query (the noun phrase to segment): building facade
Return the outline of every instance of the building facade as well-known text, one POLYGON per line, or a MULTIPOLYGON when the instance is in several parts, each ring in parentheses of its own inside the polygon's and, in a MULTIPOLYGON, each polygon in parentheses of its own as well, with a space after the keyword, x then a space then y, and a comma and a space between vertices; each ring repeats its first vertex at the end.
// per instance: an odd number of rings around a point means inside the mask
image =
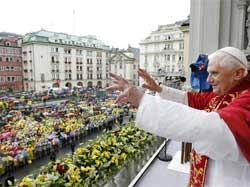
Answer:
POLYGON ((105 87, 108 82, 109 65, 108 60, 110 57, 110 51, 109 47, 95 37, 93 36, 77 36, 61 33, 52 32, 44 30, 39 30, 41 31, 26 34, 23 38, 22 44, 24 87, 25 90, 45 91, 54 87, 62 88, 66 87, 70 88, 79 87, 105 87))
POLYGON ((190 32, 189 28, 190 20, 188 16, 188 19, 182 23, 181 27, 180 28, 183 33, 184 37, 184 45, 183 60, 184 76, 186 80, 183 84, 182 88, 183 90, 187 90, 191 89, 190 82, 191 70, 189 60, 189 32, 190 32))
POLYGON ((250 0, 209 0, 198 1, 196 0, 191 0, 190 29, 190 44, 189 57, 189 61, 190 63, 196 59, 199 54, 209 54, 217 50, 226 46, 231 46, 236 47, 242 50, 246 55, 250 55, 250 0))
POLYGON ((136 86, 140 85, 139 84, 138 74, 137 71, 139 67, 139 49, 137 48, 128 47, 126 50, 120 50, 116 49, 112 51, 110 61, 110 66, 111 72, 119 75, 126 79, 132 84, 136 86))
POLYGON ((174 79, 184 75, 184 66, 183 62, 184 48, 184 35, 180 28, 183 21, 179 21, 173 24, 160 25, 157 30, 152 32, 146 39, 140 42, 140 49, 141 53, 140 58, 140 67, 147 70, 158 82, 166 83, 172 79, 174 79))
POLYGON ((18 40, 18 35, 10 33, 6 33, 2 32, 1 34, 0 32, 0 90, 8 92, 17 91, 22 91, 23 89, 23 85, 22 66, 22 59, 21 46, 18 40))

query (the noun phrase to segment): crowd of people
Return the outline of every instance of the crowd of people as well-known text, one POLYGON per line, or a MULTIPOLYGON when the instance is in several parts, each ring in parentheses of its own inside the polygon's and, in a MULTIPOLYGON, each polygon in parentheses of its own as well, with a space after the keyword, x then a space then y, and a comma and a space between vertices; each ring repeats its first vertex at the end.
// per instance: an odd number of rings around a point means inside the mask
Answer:
POLYGON ((51 160, 55 160, 58 151, 67 146, 71 148, 72 154, 75 150, 76 143, 83 138, 91 134, 104 129, 107 131, 112 129, 115 124, 121 125, 123 122, 123 118, 126 113, 128 106, 126 105, 114 105, 112 98, 110 98, 105 100, 96 98, 88 102, 88 98, 79 98, 78 102, 68 100, 50 105, 36 106, 32 105, 22 110, 11 110, 4 108, 3 110, 8 110, 9 117, 2 115, 5 120, 6 120, 4 125, 3 123, 0 131, 0 148, 1 152, 0 157, 0 175, 7 175, 11 172, 20 167, 30 164, 35 160, 49 156, 51 160))

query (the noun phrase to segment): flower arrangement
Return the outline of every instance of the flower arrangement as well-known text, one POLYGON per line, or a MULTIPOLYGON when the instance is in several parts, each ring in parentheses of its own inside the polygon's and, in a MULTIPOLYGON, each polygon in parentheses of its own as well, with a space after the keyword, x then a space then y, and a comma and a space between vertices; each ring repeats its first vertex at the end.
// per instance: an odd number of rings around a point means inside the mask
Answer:
POLYGON ((145 148, 154 142, 155 137, 148 133, 135 127, 133 123, 131 123, 112 132, 105 134, 96 140, 91 140, 88 146, 83 148, 78 148, 73 156, 69 155, 62 159, 51 162, 45 167, 43 167, 38 175, 31 175, 24 177, 18 185, 19 187, 58 186, 56 187, 66 186, 70 187, 99 186, 100 184, 104 184, 112 177, 131 160, 135 158, 142 157, 145 148))

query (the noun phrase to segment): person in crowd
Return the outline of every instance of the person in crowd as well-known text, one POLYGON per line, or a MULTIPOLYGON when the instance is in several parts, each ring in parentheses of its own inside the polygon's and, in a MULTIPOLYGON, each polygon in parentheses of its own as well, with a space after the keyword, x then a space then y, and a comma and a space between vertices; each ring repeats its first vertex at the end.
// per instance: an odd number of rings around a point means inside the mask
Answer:
POLYGON ((235 187, 237 186, 246 187, 250 186, 250 109, 250 76, 247 70, 248 63, 245 56, 239 49, 232 47, 225 47, 209 55, 208 74, 207 82, 212 85, 213 92, 197 93, 186 92, 167 87, 158 86, 150 76, 140 68, 138 72, 139 76, 145 80, 145 88, 158 92, 160 97, 142 93, 139 89, 133 86, 126 80, 119 76, 112 73, 110 74, 113 82, 106 90, 111 91, 118 90, 121 92, 115 102, 129 102, 138 109, 136 116, 136 122, 137 126, 157 135, 179 141, 189 142, 193 143, 193 149, 191 153, 191 162, 189 187, 219 187, 223 186, 230 187, 235 187))
POLYGON ((124 116, 123 111, 119 113, 119 118, 118 116, 119 124, 122 125, 123 125, 123 120, 124 116))
POLYGON ((6 178, 4 184, 5 187, 13 186, 15 181, 15 179, 14 175, 13 175, 10 173, 8 173, 6 178))
POLYGON ((71 144, 70 144, 72 155, 74 154, 75 150, 75 142, 73 138, 71 140, 71 144))
POLYGON ((56 159, 56 152, 53 148, 50 154, 50 160, 54 162, 56 159))

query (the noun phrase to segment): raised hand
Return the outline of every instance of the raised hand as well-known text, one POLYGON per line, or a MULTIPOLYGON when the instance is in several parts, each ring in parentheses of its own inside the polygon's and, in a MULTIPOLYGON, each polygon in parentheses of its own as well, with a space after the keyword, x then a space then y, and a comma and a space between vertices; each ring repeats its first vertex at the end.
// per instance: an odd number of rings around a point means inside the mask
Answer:
POLYGON ((128 81, 121 77, 115 74, 111 73, 110 74, 110 75, 112 79, 112 85, 106 88, 107 91, 113 91, 117 90, 121 91, 121 92, 115 101, 115 103, 128 102, 135 107, 138 107, 142 97, 143 97, 143 93, 141 92, 135 87, 128 82, 128 81))
POLYGON ((145 82, 142 86, 145 88, 150 90, 156 92, 160 93, 162 90, 162 89, 149 74, 144 70, 140 68, 139 68, 138 72, 137 70, 139 77, 143 78, 143 79, 145 82))

